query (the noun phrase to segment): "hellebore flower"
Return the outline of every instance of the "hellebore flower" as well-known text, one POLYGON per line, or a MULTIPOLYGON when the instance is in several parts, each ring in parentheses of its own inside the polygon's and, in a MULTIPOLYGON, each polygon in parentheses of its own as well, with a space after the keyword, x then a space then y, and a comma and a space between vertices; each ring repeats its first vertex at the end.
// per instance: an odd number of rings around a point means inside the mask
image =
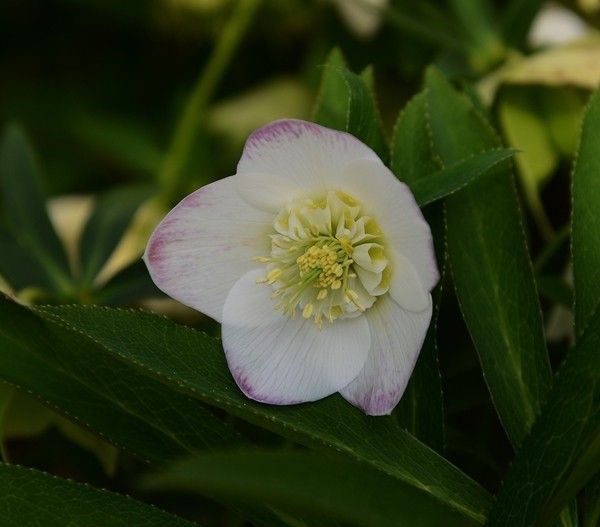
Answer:
POLYGON ((212 183, 187 196, 166 216, 150 238, 144 258, 155 284, 168 295, 222 323, 222 340, 229 368, 241 390, 250 398, 270 404, 292 404, 316 400, 337 392, 370 415, 389 414, 400 400, 414 366, 431 318, 432 304, 430 292, 439 278, 430 229, 406 184, 399 182, 371 149, 351 135, 299 120, 280 120, 259 129, 248 138, 235 175, 212 183))

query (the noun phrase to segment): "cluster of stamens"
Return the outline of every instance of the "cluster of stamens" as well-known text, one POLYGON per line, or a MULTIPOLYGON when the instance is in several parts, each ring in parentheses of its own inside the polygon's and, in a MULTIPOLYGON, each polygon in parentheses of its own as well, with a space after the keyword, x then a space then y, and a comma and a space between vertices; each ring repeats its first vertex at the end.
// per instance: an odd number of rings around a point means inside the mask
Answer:
MULTIPOLYGON (((278 215, 274 224, 275 233, 271 235, 271 256, 256 257, 256 261, 267 264, 267 274, 256 282, 274 286, 272 297, 276 302, 274 307, 293 318, 299 309, 304 318, 313 320, 321 328, 324 321, 332 322, 338 318, 358 315, 373 304, 377 297, 386 292, 389 269, 385 272, 381 270, 381 261, 371 266, 367 251, 363 250, 361 262, 357 262, 353 257, 354 250, 362 244, 379 249, 372 253, 383 254, 382 234, 374 220, 364 215, 355 199, 343 193, 330 191, 325 198, 318 200, 307 199, 287 205, 278 215), (378 286, 374 291, 370 278, 371 287, 366 288, 361 279, 367 273, 373 273, 378 286)), ((384 267, 388 267, 386 258, 384 267)))

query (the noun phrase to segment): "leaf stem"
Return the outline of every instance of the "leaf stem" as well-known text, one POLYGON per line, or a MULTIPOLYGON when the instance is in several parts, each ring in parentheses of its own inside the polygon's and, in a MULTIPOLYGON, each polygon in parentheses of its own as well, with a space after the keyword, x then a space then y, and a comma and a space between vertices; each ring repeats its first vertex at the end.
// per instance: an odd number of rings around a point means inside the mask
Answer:
POLYGON ((167 203, 179 197, 185 173, 185 166, 192 148, 194 139, 204 120, 206 109, 233 56, 248 28, 255 12, 261 0, 240 0, 227 24, 219 36, 210 58, 199 76, 183 110, 157 177, 162 187, 162 197, 167 203))

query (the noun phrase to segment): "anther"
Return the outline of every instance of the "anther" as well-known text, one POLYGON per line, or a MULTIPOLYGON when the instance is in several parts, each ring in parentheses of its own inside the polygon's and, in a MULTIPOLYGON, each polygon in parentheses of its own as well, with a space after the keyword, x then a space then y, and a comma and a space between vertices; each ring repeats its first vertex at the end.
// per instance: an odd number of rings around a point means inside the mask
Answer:
POLYGON ((308 303, 304 308, 302 312, 302 314, 303 318, 307 319, 311 317, 314 309, 314 307, 312 303, 308 303))

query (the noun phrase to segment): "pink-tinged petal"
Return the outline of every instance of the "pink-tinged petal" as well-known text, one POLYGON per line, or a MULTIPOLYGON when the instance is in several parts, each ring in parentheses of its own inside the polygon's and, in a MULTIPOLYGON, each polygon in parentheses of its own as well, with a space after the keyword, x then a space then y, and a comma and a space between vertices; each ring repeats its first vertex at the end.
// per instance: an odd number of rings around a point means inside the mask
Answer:
POLYGON ((257 267, 252 257, 268 254, 270 250, 268 234, 272 228, 272 215, 252 207, 239 197, 233 176, 208 185, 184 198, 162 221, 152 234, 147 246, 144 259, 155 284, 169 296, 220 321, 226 296, 237 280, 250 270, 257 267))
POLYGON ((248 174, 265 174, 285 179, 309 191, 313 191, 335 186, 344 167, 353 160, 367 158, 380 162, 376 154, 367 146, 350 134, 326 128, 316 124, 299 120, 279 120, 262 127, 249 136, 237 169, 237 174, 241 176, 248 174))
POLYGON ((366 159, 360 159, 352 162, 345 167, 342 177, 344 191, 360 200, 367 212, 376 218, 389 244, 394 250, 408 258, 419 276, 425 289, 429 292, 439 280, 439 276, 430 228, 414 198, 408 186, 398 180, 390 170, 381 163, 366 159))
POLYGON ((247 203, 260 209, 272 213, 275 217, 285 204, 306 193, 306 189, 304 189, 291 180, 267 174, 244 174, 243 177, 236 177, 236 186, 239 194, 247 203))
POLYGON ((389 295, 384 295, 365 314, 371 330, 371 347, 368 358, 362 371, 350 384, 340 391, 343 397, 369 415, 389 415, 401 398, 415 365, 431 319, 432 309, 431 299, 427 309, 419 313, 408 312, 395 303, 389 295))
POLYGON ((430 303, 430 295, 422 283, 420 277, 408 258, 399 253, 393 254, 393 277, 391 283, 389 292, 392 298, 403 308, 412 312, 421 312, 429 307, 430 303))
POLYGON ((294 320, 274 310, 274 302, 271 298, 272 288, 264 284, 257 284, 256 280, 263 274, 259 271, 251 271, 242 277, 231 290, 226 300, 223 312, 222 339, 229 367, 240 389, 251 399, 272 404, 293 404, 317 400, 336 392, 348 384, 361 370, 367 358, 371 341, 368 322, 364 316, 336 321, 332 324, 325 323, 321 330, 310 320, 303 319, 300 313, 294 320))

